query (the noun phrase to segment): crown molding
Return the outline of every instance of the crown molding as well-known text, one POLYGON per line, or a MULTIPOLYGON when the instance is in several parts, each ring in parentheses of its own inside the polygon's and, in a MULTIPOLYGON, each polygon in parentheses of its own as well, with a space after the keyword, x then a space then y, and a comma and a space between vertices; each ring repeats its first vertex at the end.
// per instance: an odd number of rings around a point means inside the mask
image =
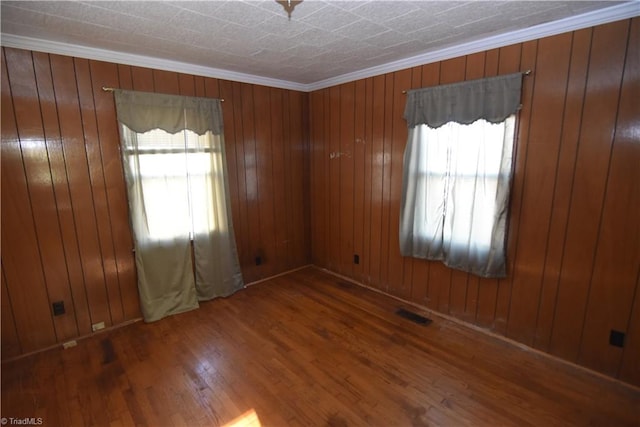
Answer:
POLYGON ((458 44, 428 52, 415 56, 323 80, 308 85, 308 90, 313 91, 383 74, 484 51, 568 32, 629 18, 640 16, 640 1, 634 0, 630 2, 554 21, 523 29, 458 44))
POLYGON ((177 72, 200 76, 209 77, 233 81, 301 91, 308 91, 308 85, 266 77, 216 68, 165 59, 96 48, 34 38, 2 33, 0 42, 2 46, 81 58, 168 71, 177 72))
POLYGON ((640 1, 634 0, 626 3, 542 24, 528 28, 474 40, 423 53, 418 55, 334 77, 309 84, 300 83, 176 61, 97 48, 2 33, 0 40, 2 46, 69 56, 189 74, 305 92, 309 92, 357 80, 457 57, 577 30, 633 17, 640 16, 640 1))

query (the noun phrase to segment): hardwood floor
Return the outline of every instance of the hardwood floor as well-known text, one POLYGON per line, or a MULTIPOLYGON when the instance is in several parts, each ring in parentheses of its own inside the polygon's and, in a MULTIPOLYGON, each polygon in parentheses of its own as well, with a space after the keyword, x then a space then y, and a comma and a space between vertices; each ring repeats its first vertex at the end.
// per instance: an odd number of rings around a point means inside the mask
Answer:
POLYGON ((46 426, 97 425, 122 426, 134 425, 163 426, 225 425, 233 421, 246 421, 245 425, 280 426, 354 426, 358 425, 389 426, 603 425, 610 426, 640 425, 640 392, 437 317, 427 326, 416 324, 394 313, 401 303, 310 267, 251 287, 228 298, 203 303, 200 309, 150 324, 138 323, 78 342, 78 346, 67 350, 56 349, 2 365, 2 418, 40 417, 46 426))

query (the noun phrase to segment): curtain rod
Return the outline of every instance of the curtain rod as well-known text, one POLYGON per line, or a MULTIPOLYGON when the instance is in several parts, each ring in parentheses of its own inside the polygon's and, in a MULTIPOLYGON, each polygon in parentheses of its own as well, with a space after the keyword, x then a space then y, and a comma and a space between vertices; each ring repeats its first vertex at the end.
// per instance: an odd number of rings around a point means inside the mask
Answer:
MULTIPOLYGON (((520 73, 524 75, 524 76, 528 76, 533 72, 531 71, 533 70, 529 69, 520 73)), ((407 93, 407 90, 403 90, 402 93, 405 94, 407 93)))
MULTIPOLYGON (((117 89, 115 89, 115 88, 103 86, 102 89, 105 92, 112 92, 117 89)), ((224 102, 224 99, 220 99, 221 102, 224 102)))

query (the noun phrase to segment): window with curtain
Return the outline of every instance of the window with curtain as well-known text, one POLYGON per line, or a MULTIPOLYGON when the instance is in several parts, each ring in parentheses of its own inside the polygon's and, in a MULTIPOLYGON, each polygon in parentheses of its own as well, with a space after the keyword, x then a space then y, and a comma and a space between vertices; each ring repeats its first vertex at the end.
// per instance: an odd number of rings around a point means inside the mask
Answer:
POLYGON ((473 273, 485 277, 504 277, 506 270, 505 240, 515 126, 515 113, 519 107, 522 73, 417 90, 409 92, 405 114, 409 127, 409 135, 404 157, 403 190, 401 205, 400 247, 402 255, 442 261, 449 267, 473 273))
POLYGON ((147 224, 151 237, 160 240, 170 240, 188 231, 189 236, 192 240, 195 234, 203 235, 215 231, 216 223, 212 210, 207 208, 209 195, 215 194, 214 185, 224 179, 219 172, 212 169, 211 157, 220 155, 219 151, 205 147, 209 145, 205 141, 199 142, 199 138, 208 138, 189 130, 185 130, 174 135, 160 129, 155 129, 136 136, 137 147, 126 147, 126 156, 137 156, 139 164, 143 190, 143 200, 147 215, 147 224))
POLYGON ((219 100, 117 90, 115 94, 131 224, 134 238, 138 285, 144 321, 158 320, 166 316, 197 308, 200 301, 231 294, 244 286, 237 255, 231 215, 222 124, 222 113, 219 100))

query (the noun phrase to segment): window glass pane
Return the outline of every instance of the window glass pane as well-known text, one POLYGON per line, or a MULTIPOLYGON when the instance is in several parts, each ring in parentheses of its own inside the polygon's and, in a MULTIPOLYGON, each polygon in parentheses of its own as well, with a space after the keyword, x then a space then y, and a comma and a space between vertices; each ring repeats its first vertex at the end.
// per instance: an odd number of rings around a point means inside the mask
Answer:
POLYGON ((425 149, 420 151, 420 179, 425 181, 422 187, 426 193, 424 211, 424 227, 425 237, 432 238, 432 234, 439 228, 437 221, 441 218, 444 223, 443 240, 447 246, 462 247, 470 246, 474 250, 488 251, 491 245, 496 209, 496 199, 505 143, 512 145, 514 118, 511 117, 504 122, 495 124, 480 120, 468 125, 451 122, 435 129, 422 124, 420 130, 422 143, 426 145, 425 149))
POLYGON ((164 240, 179 236, 188 235, 190 231, 189 216, 189 203, 187 191, 185 156, 180 154, 148 154, 139 156, 143 197, 149 233, 155 239, 164 240))
POLYGON ((215 219, 212 215, 211 203, 212 187, 212 157, 217 154, 208 149, 210 145, 204 141, 208 136, 199 136, 193 132, 187 131, 171 134, 159 129, 137 135, 136 147, 126 146, 132 153, 137 149, 146 217, 150 236, 159 240, 167 240, 180 236, 191 236, 195 233, 207 233, 215 229, 215 219))
POLYGON ((454 123, 448 124, 453 128, 452 137, 449 141, 451 153, 451 178, 448 202, 451 209, 448 210, 450 226, 444 229, 451 234, 445 237, 452 246, 471 246, 471 250, 489 251, 494 223, 495 204, 504 139, 505 123, 493 124, 480 120, 468 125, 454 123))
POLYGON ((193 232, 197 234, 203 233, 207 233, 216 229, 216 222, 214 216, 214 209, 211 209, 212 203, 213 187, 214 179, 211 168, 212 162, 211 156, 216 155, 212 153, 189 153, 187 156, 189 177, 189 181, 191 190, 190 194, 192 222, 193 232))

